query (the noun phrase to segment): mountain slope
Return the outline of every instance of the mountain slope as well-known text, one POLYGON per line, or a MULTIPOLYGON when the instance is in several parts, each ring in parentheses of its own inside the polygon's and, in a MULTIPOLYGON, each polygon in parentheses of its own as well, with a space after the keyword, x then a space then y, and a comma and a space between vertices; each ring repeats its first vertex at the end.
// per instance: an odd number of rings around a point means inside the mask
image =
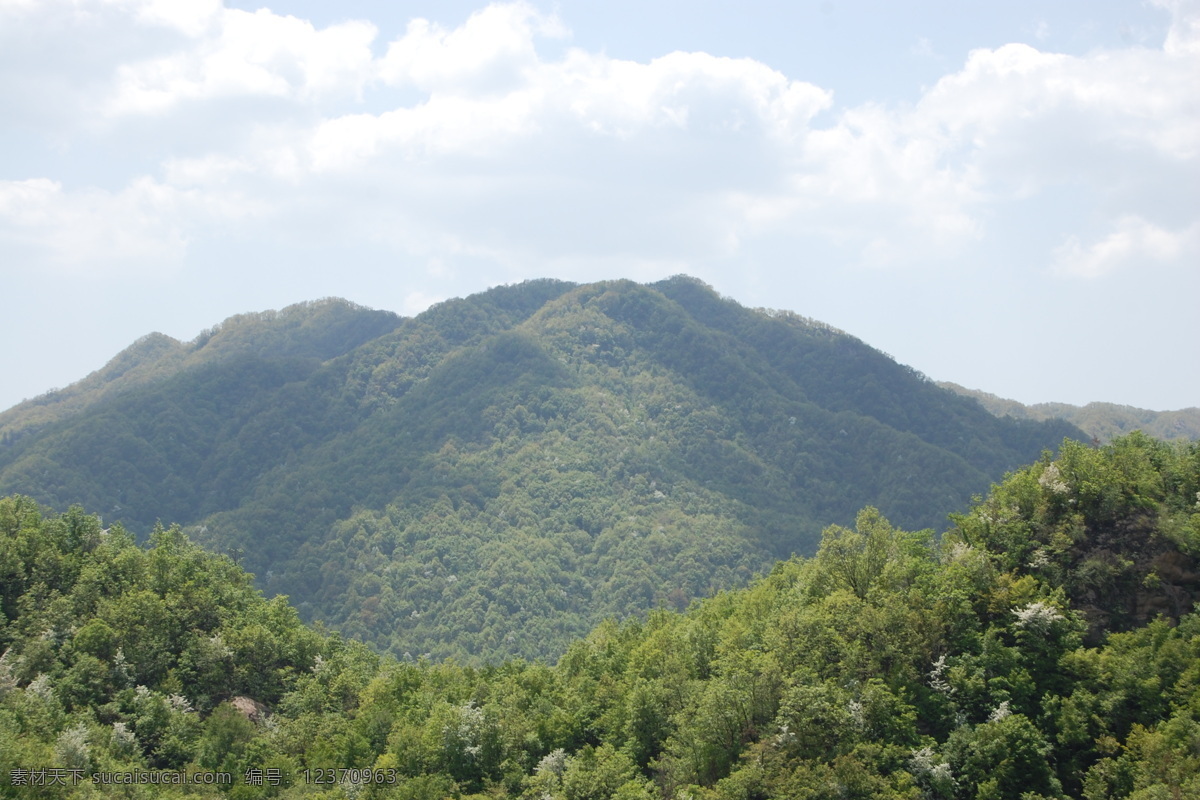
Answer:
POLYGON ((934 527, 993 481, 1078 431, 1067 424, 1000 420, 851 337, 800 316, 749 311, 690 278, 656 284, 531 282, 441 304, 410 320, 338 305, 333 328, 320 322, 330 304, 237 318, 196 343, 166 350, 140 380, 124 388, 71 387, 72 404, 35 426, 22 405, 0 420, 20 435, 0 449, 0 492, 22 492, 59 507, 81 500, 141 531, 158 519, 181 522, 201 543, 239 556, 268 592, 290 594, 303 613, 397 653, 490 658, 552 654, 605 616, 636 614, 661 603, 682 607, 694 598, 741 582, 791 552, 812 552, 825 524, 850 522, 859 508, 872 504, 906 528, 934 527))

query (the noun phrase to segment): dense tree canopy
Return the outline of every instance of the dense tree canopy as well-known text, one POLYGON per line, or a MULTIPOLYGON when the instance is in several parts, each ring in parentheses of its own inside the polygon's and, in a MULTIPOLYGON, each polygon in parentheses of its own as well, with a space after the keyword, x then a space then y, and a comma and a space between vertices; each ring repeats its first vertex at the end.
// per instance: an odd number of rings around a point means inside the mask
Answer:
POLYGON ((662 608, 643 618, 605 622, 569 646, 555 665, 516 659, 484 666, 381 656, 355 641, 306 628, 282 598, 264 600, 233 560, 202 551, 176 528, 157 529, 145 547, 76 508, 56 516, 22 496, 0 500, 0 793, 15 797, 112 796, 114 787, 25 785, 36 768, 79 769, 84 776, 133 770, 222 771, 234 777, 232 786, 128 787, 124 796, 464 798, 821 798, 1183 798, 1200 794, 1200 621, 1192 611, 1200 540, 1200 445, 1170 445, 1134 435, 1097 450, 1072 444, 1009 477, 941 534, 897 529, 874 507, 861 510, 852 526, 827 526, 815 557, 784 560, 745 589, 719 593, 680 612, 662 608))

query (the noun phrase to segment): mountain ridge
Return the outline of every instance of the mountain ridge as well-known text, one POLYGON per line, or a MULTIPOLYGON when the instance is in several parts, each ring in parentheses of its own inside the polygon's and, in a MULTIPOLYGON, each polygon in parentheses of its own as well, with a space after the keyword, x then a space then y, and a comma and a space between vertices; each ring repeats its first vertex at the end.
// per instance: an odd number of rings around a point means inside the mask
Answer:
POLYGON ((970 389, 949 381, 939 381, 938 385, 966 397, 974 398, 987 410, 995 416, 1034 420, 1063 419, 1079 427, 1086 433, 1102 443, 1136 430, 1167 441, 1200 441, 1200 407, 1191 407, 1177 410, 1157 411, 1119 404, 1095 401, 1082 406, 1056 402, 1027 404, 979 390, 970 389))

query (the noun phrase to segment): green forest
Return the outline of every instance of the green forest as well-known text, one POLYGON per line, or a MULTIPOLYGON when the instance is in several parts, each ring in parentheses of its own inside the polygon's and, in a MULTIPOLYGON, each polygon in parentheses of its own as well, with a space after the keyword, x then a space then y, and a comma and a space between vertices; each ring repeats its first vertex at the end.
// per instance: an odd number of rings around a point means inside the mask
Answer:
MULTIPOLYGON (((946 530, 905 530, 868 505, 851 522, 824 527, 813 556, 784 559, 746 585, 674 609, 669 601, 647 614, 607 619, 568 643, 556 659, 470 660, 397 654, 306 624, 282 595, 267 600, 233 557, 204 550, 178 527, 156 526, 146 541, 75 506, 60 514, 16 494, 0 501, 0 795, 11 797, 268 797, 750 800, 756 798, 951 798, 969 800, 1062 798, 1164 800, 1200 797, 1200 621, 1191 610, 1200 585, 1200 446, 1130 434, 1098 448, 1070 441, 1004 478, 953 516, 946 530), (194 780, 188 785, 112 785, 112 776, 139 775, 194 780)), ((405 509, 354 523, 403 529, 405 509)), ((484 635, 486 618, 466 612, 453 623, 484 635)))
POLYGON ((318 621, 395 657, 479 664, 514 657, 553 660, 606 618, 626 619, 662 607, 685 610, 693 600, 744 585, 782 558, 816 552, 825 525, 852 525, 859 509, 871 506, 905 529, 937 528, 991 484, 1064 440, 1089 438, 1066 422, 1001 419, 845 333, 789 312, 746 309, 692 278, 679 277, 657 283, 532 281, 442 303, 409 320, 334 299, 232 318, 188 343, 150 334, 78 384, 0 413, 0 494, 21 494, 58 510, 77 503, 145 541, 157 522, 178 523, 190 539, 239 563, 267 595, 287 594, 305 622, 318 621))

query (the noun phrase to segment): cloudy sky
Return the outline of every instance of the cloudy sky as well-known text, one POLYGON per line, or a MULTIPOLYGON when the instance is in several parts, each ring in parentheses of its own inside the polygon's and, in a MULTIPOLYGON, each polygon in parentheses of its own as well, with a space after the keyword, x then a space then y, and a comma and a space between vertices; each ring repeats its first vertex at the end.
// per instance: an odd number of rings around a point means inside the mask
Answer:
POLYGON ((607 2, 349 2, 221 0, 0 0, 0 409, 83 377, 140 336, 155 330, 186 340, 232 314, 329 296, 412 315, 436 301, 530 278, 651 280, 688 272, 745 305, 788 309, 838 326, 929 375, 1027 402, 1103 400, 1159 409, 1200 405, 1200 10, 1196 2, 858 2, 854 0, 607 2))

